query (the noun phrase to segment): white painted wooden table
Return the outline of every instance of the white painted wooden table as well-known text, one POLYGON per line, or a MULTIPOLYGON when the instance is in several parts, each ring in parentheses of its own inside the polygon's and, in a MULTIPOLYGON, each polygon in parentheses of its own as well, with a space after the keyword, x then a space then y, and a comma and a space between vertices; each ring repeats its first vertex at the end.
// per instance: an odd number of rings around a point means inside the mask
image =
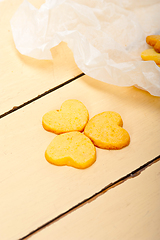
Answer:
MULTIPOLYGON (((160 166, 158 157, 160 153, 160 98, 152 96, 148 93, 133 87, 125 88, 109 85, 82 74, 75 62, 71 51, 64 42, 51 50, 53 57, 53 61, 40 61, 21 55, 15 48, 10 27, 10 20, 22 0, 6 0, 0 3, 0 32, 1 36, 0 41, 1 54, 0 61, 0 145, 0 240, 21 239, 117 239, 125 239, 156 240, 160 239, 159 227, 160 223, 160 187, 159 183, 160 177, 160 166), (105 110, 111 110, 119 112, 123 119, 125 128, 131 136, 131 142, 129 146, 119 151, 111 151, 96 149, 97 153, 96 163, 86 170, 81 170, 68 167, 58 167, 50 164, 45 160, 44 153, 46 148, 55 135, 44 130, 41 123, 43 114, 52 109, 58 109, 65 99, 76 98, 85 104, 91 117, 105 110)), ((44 2, 42 1, 32 0, 31 3, 38 7, 44 2)))

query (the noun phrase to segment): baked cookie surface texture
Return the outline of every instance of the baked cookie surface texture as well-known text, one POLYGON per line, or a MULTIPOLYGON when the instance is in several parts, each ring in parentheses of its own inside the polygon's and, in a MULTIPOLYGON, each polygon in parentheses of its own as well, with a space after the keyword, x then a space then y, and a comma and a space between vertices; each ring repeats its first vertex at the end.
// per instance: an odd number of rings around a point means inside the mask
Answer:
POLYGON ((154 60, 157 65, 160 65, 160 53, 158 53, 153 49, 148 49, 144 50, 141 54, 141 58, 145 61, 151 61, 152 60, 153 62, 154 60))
POLYGON ((94 144, 96 146, 100 148, 107 149, 120 149, 126 146, 130 143, 130 137, 127 131, 123 128, 122 129, 123 123, 121 116, 117 113, 112 111, 107 111, 96 115, 88 121, 88 122, 84 130, 84 134, 90 138, 94 144))
POLYGON ((89 138, 82 133, 75 131, 74 132, 64 133, 56 136, 49 145, 46 150, 45 155, 46 160, 51 163, 55 165, 61 166, 65 165, 70 166, 77 168, 82 169, 86 168, 90 166, 95 162, 96 158, 96 151, 95 147, 89 138))
POLYGON ((72 131, 78 131, 82 132, 89 118, 89 114, 87 109, 83 103, 78 100, 73 99, 69 99, 62 103, 60 110, 54 110, 50 111, 43 116, 42 120, 42 124, 45 130, 50 131, 54 133, 59 134, 72 131))
POLYGON ((151 35, 146 37, 146 41, 149 45, 154 47, 154 50, 158 53, 160 53, 160 35, 151 35))

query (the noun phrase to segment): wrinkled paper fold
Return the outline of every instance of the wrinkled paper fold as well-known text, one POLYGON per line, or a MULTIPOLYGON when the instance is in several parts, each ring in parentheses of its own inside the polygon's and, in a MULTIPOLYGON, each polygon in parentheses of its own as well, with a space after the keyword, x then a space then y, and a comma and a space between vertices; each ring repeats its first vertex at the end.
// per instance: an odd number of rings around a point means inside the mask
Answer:
POLYGON ((16 47, 20 53, 32 57, 39 59, 52 59, 50 49, 63 41, 67 43, 69 47, 73 52, 75 60, 79 68, 86 74, 92 77, 110 84, 121 86, 136 86, 145 90, 156 96, 160 96, 160 68, 152 61, 143 62, 140 56, 142 51, 150 47, 146 43, 146 36, 152 34, 160 34, 160 4, 159 0, 142 0, 139 2, 132 0, 121 1, 115 0, 108 1, 102 0, 47 0, 38 10, 26 0, 24 1, 17 10, 11 20, 11 27, 16 47))

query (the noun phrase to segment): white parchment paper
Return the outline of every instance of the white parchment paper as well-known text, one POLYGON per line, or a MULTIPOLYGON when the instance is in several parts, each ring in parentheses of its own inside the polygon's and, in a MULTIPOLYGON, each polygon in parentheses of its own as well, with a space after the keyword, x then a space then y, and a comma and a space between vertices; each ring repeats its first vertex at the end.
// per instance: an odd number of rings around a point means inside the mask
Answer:
POLYGON ((102 81, 120 86, 130 86, 134 85, 147 91, 156 96, 160 96, 160 69, 153 61, 143 62, 140 56, 142 51, 150 47, 146 43, 146 36, 152 34, 160 34, 160 0, 143 0, 139 1, 131 0, 76 0, 47 0, 38 10, 26 0, 25 0, 19 7, 11 20, 11 27, 16 47, 20 53, 32 57, 39 59, 52 59, 50 49, 58 44, 62 41, 66 42, 73 52, 75 60, 78 66, 85 74, 102 81))

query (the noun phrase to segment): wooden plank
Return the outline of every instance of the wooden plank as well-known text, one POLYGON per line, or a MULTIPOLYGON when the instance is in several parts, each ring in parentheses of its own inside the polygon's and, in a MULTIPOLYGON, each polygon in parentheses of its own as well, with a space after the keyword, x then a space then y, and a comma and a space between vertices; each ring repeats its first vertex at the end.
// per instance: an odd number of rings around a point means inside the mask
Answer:
MULTIPOLYGON (((21 55, 16 49, 14 43, 10 25, 10 21, 15 12, 18 7, 23 1, 21 0, 6 0, 0 3, 0 37, 0 47, 1 51, 0 58, 0 101, 0 114, 1 114, 9 110, 15 106, 19 105, 33 98, 47 90, 56 86, 64 82, 69 79, 74 77, 80 74, 81 70, 77 66, 74 60, 72 51, 68 48, 67 44, 62 42, 56 47, 51 49, 53 60, 49 61, 45 60, 38 60, 25 56, 21 55)), ((44 0, 29 0, 36 8, 40 7, 44 0)))
POLYGON ((49 226, 38 232, 28 239, 33 240, 53 239, 59 240, 63 239, 78 240, 88 240, 90 239, 95 240, 99 239, 104 240, 108 239, 131 240, 136 240, 134 239, 143 240, 160 239, 160 230, 159 226, 160 222, 160 161, 148 168, 137 177, 127 181, 116 188, 110 190, 92 202, 82 207, 49 226))
POLYGON ((159 122, 160 116, 160 98, 152 96, 148 93, 133 87, 127 88, 123 88, 109 85, 85 76, 79 79, 16 111, 6 116, 0 120, 0 191, 1 195, 0 200, 0 215, 4 217, 0 219, 0 228, 1 239, 17 239, 25 235, 69 209, 78 203, 91 196, 112 182, 117 180, 158 155, 159 151, 160 126, 159 122), (89 168, 85 170, 80 170, 65 166, 59 167, 49 164, 44 157, 44 153, 46 148, 55 135, 46 131, 42 127, 41 122, 43 114, 52 109, 58 109, 63 101, 70 98, 74 98, 83 102, 88 109, 91 117, 100 112, 107 110, 111 110, 119 112, 124 122, 124 127, 129 133, 131 137, 131 142, 129 146, 121 150, 117 150, 110 151, 97 149, 97 161, 89 168))

